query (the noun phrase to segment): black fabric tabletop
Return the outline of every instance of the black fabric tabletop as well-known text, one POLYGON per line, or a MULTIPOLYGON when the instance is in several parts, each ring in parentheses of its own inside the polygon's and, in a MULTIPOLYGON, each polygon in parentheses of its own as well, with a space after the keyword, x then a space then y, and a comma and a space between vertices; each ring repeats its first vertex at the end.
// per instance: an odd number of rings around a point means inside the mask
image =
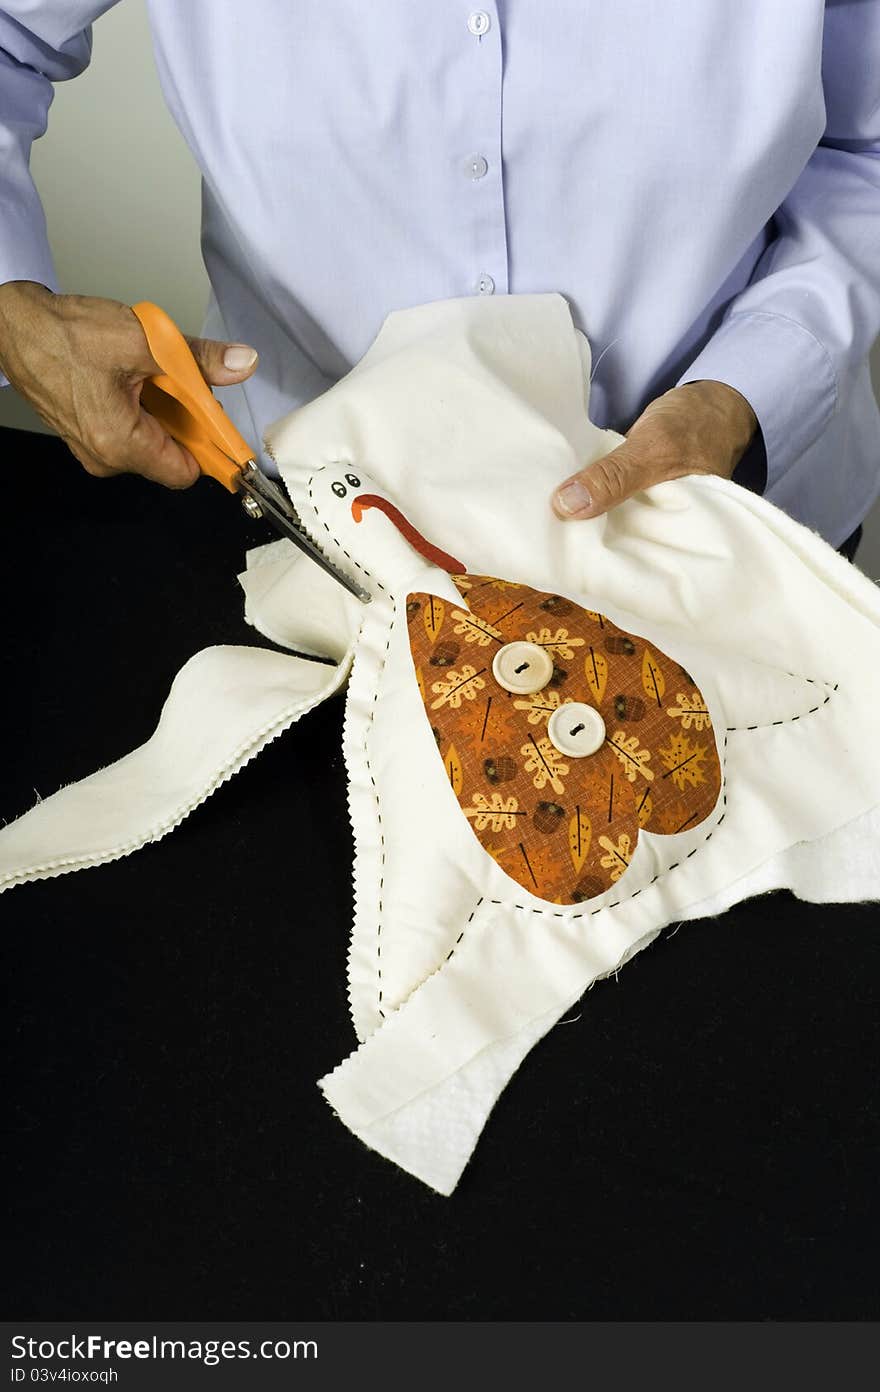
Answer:
MULTIPOLYGON (((612 979, 599 983, 532 1053, 501 1097, 455 1194, 444 1199, 364 1147, 336 1120, 315 1082, 355 1046, 344 989, 352 854, 340 744, 343 697, 334 698, 279 739, 166 839, 115 864, 15 889, 2 896, 11 1217, 5 1235, 9 1319, 529 1319, 548 1320, 869 1319, 878 1315, 878 907, 809 906, 779 892, 740 905, 719 918, 670 929, 612 979)), ((261 641, 244 625, 237 577, 246 547, 267 538, 214 483, 176 495, 133 479, 93 481, 56 440, 0 430, 5 614, 2 681, 7 703, 0 816, 9 820, 62 785, 127 752, 150 735, 174 674, 189 656, 210 643, 261 641)))

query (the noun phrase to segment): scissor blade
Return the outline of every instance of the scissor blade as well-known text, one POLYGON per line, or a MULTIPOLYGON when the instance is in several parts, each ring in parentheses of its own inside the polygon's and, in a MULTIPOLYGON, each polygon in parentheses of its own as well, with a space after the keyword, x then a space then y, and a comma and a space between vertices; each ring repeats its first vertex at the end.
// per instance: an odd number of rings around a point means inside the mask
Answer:
POLYGON ((241 491, 255 500, 263 514, 280 535, 288 538, 349 592, 363 603, 369 603, 372 597, 370 593, 331 561, 308 535, 295 518, 293 510, 280 493, 277 500, 273 495, 275 491, 270 480, 261 478, 258 484, 255 480, 255 473, 245 469, 239 485, 241 491))

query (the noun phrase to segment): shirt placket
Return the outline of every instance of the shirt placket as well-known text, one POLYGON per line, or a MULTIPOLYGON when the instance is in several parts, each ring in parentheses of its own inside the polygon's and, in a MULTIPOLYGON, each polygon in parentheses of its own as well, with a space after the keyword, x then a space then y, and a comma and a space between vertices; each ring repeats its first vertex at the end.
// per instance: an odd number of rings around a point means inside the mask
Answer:
POLYGON ((468 63, 468 99, 464 138, 470 142, 460 153, 462 197, 471 234, 470 263, 466 270, 467 289, 480 296, 508 292, 508 266, 502 157, 502 99, 503 55, 501 27, 496 4, 487 4, 482 9, 463 12, 462 41, 472 46, 468 63))

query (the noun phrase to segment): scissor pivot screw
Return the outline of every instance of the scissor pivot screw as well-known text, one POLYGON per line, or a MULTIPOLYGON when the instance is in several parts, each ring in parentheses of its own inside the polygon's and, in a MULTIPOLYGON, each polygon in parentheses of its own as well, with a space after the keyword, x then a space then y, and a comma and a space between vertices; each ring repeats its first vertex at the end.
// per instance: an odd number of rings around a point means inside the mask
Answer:
POLYGON ((242 505, 245 512, 250 519, 260 519, 263 515, 263 511, 258 501, 250 495, 242 499, 242 505))

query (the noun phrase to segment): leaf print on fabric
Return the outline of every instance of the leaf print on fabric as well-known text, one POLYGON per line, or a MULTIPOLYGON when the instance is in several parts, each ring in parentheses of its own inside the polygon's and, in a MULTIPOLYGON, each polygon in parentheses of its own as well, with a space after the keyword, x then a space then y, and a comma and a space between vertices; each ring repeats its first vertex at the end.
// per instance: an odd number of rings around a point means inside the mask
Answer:
POLYGON ((473 700, 479 691, 487 684, 481 675, 487 668, 476 669, 467 663, 459 670, 453 670, 446 679, 433 683, 431 689, 437 698, 431 703, 431 709, 436 710, 447 705, 453 709, 459 709, 463 699, 473 700))
POLYGON ((482 647, 488 646, 494 641, 499 643, 503 642, 502 635, 493 627, 484 620, 473 614, 459 609, 452 610, 451 619, 455 624, 454 633, 464 637, 467 643, 475 643, 482 647))
POLYGON ((456 796, 460 796, 463 785, 463 771, 458 751, 453 743, 449 748, 444 758, 444 762, 450 783, 456 796))
POLYGON ((689 694, 680 692, 676 694, 676 705, 667 709, 666 714, 673 718, 681 720, 682 728, 686 730, 692 728, 698 731, 710 728, 712 723, 704 699, 698 691, 694 691, 689 694))
POLYGON ((649 781, 654 779, 654 771, 647 766, 651 758, 651 750, 641 746, 637 734, 627 736, 623 730, 616 730, 608 741, 617 757, 623 765, 628 781, 633 782, 639 774, 649 781))
POLYGON ((666 688, 665 678, 658 662, 651 649, 646 646, 643 656, 642 665, 642 687, 649 699, 659 707, 666 688))
POLYGON ((592 829, 590 820, 586 813, 580 806, 576 806, 575 813, 569 824, 569 851, 573 867, 576 874, 580 872, 587 858, 589 852, 592 836, 592 829))
POLYGON ((493 577, 484 577, 484 583, 490 588, 502 593, 518 590, 522 588, 520 582, 513 582, 493 577))
POLYGON ((606 853, 601 860, 601 866, 609 871, 611 882, 617 882, 628 867, 631 856, 631 838, 623 832, 614 843, 609 836, 603 836, 599 838, 599 845, 606 853))
POLYGON ((569 660, 574 658, 574 649, 585 645, 586 640, 582 637, 570 637, 567 628, 559 627, 554 634, 550 628, 543 627, 536 631, 528 632, 525 640, 544 648, 554 656, 569 660))
POLYGON ((587 683, 597 705, 603 700, 606 688, 609 668, 607 658, 590 644, 585 659, 585 672, 587 683))
POLYGON ((640 827, 646 827, 650 821, 653 811, 653 801, 650 794, 650 790, 646 788, 643 795, 637 802, 636 813, 640 827))
POLYGON ((508 847, 502 844, 483 841, 482 844, 484 849, 496 862, 500 863, 508 852, 508 847))
POLYGON ((474 821, 476 830, 488 829, 494 832, 513 829, 516 825, 517 816, 525 816, 525 812, 520 812, 517 798, 512 796, 506 798, 500 793, 496 792, 488 796, 479 792, 474 792, 471 796, 471 806, 462 807, 463 814, 474 821))
POLYGON ((533 774, 533 786, 540 790, 548 785, 558 794, 562 794, 564 790, 563 778, 569 774, 569 766, 564 760, 562 755, 546 736, 536 740, 532 736, 529 743, 522 745, 520 752, 525 758, 524 771, 533 774))
POLYGON ((423 605, 422 614, 426 634, 430 643, 434 643, 439 634, 442 627, 445 613, 445 605, 437 596, 429 595, 423 605))
POLYGON ((545 688, 539 692, 533 693, 522 699, 514 700, 513 704, 515 709, 528 712, 527 717, 529 724, 546 724, 551 714, 559 707, 561 700, 558 691, 545 688))
POLYGON ((659 747, 659 754, 668 772, 662 775, 663 778, 671 777, 675 786, 681 790, 701 784, 706 780, 702 765, 708 752, 706 747, 695 745, 683 734, 671 734, 669 747, 659 747))
POLYGON ((472 574, 464 575, 454 575, 450 577, 458 590, 463 596, 477 589, 488 589, 503 594, 523 588, 520 583, 495 577, 472 574))

